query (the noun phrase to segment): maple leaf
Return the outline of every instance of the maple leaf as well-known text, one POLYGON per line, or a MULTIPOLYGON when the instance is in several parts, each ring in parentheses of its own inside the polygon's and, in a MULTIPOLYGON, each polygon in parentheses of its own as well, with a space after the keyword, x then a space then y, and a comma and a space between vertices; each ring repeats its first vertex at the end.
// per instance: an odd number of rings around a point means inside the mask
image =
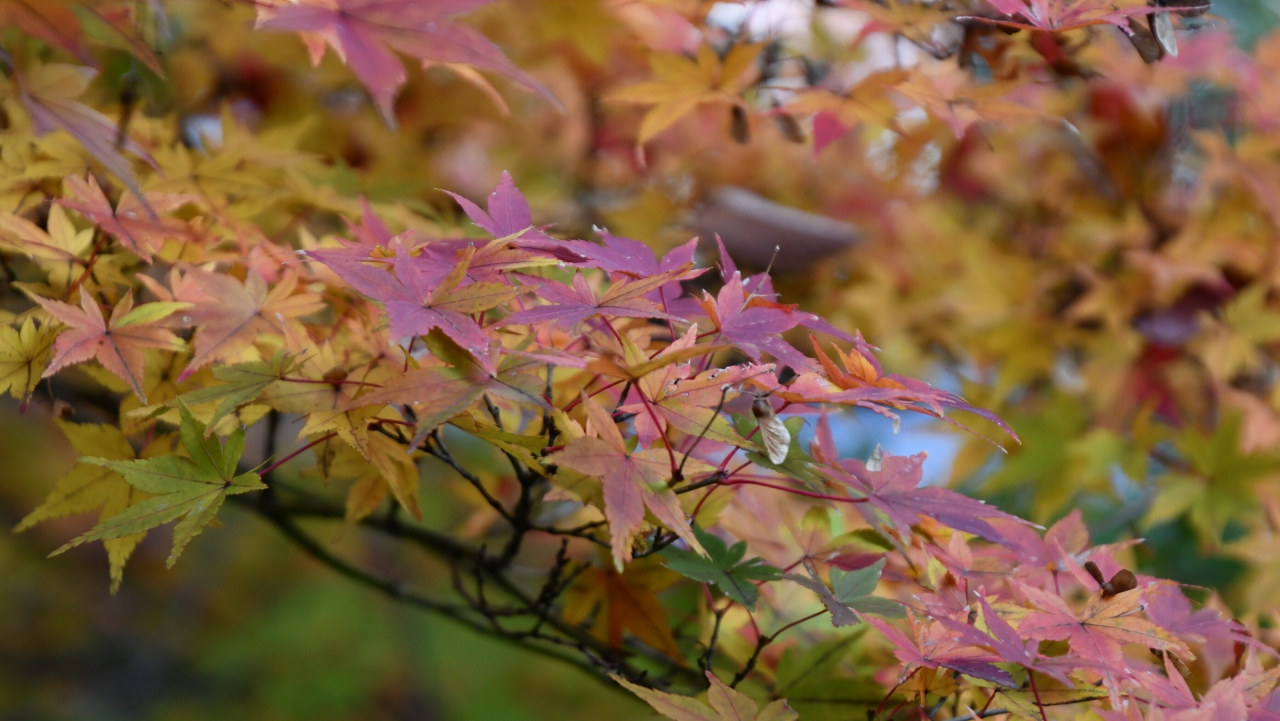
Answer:
MULTIPOLYGON (((690 378, 695 369, 689 364, 672 368, 666 375, 649 382, 642 381, 632 394, 652 394, 647 403, 643 398, 629 398, 618 410, 636 414, 636 432, 644 446, 648 447, 664 436, 667 428, 672 427, 691 436, 702 435, 709 440, 727 443, 746 448, 755 448, 754 443, 744 438, 720 412, 726 385, 733 387, 747 379, 769 372, 773 365, 758 366, 742 365, 708 370, 690 378), (649 414, 650 407, 657 417, 649 414)), ((673 352, 670 346, 662 352, 673 352)), ((654 360, 664 357, 660 353, 654 360)), ((686 334, 686 342, 692 337, 686 334)))
MULTIPOLYGON (((47 520, 99 510, 99 521, 104 523, 150 495, 129 485, 119 473, 81 459, 60 479, 43 502, 18 523, 13 532, 21 532, 47 520)), ((82 456, 92 456, 117 461, 129 461, 138 457, 128 440, 118 428, 109 425, 81 424, 55 419, 56 423, 70 442, 76 453, 82 456)), ((117 591, 123 577, 123 566, 145 534, 144 530, 127 536, 105 539, 104 544, 108 555, 112 594, 117 591)), ((142 457, 158 454, 162 449, 158 447, 144 449, 142 457)))
POLYGON ((184 380, 197 370, 210 362, 234 358, 254 344, 264 334, 289 334, 291 320, 320 310, 325 307, 319 296, 310 292, 294 293, 298 283, 298 275, 287 272, 274 287, 268 288, 266 281, 257 271, 248 270, 242 283, 232 276, 192 268, 186 277, 192 284, 183 288, 188 292, 175 297, 193 300, 194 307, 183 317, 183 323, 197 328, 193 341, 193 356, 178 380, 184 380))
POLYGON ((1131 675, 1124 661, 1122 646, 1127 643, 1138 644, 1154 649, 1175 652, 1187 658, 1194 658, 1187 647, 1152 622, 1137 615, 1141 609, 1145 588, 1136 588, 1104 599, 1102 590, 1090 596, 1085 607, 1078 615, 1057 595, 1016 581, 1018 589, 1040 610, 1027 615, 1019 625, 1019 634, 1028 639, 1068 641, 1072 651, 1081 658, 1096 665, 1113 699, 1119 702, 1119 681, 1131 675))
POLYGON ((501 74, 559 104, 553 95, 532 77, 520 70, 491 42, 476 30, 451 20, 451 16, 489 4, 490 0, 331 0, 260 7, 256 27, 262 29, 289 30, 304 33, 314 65, 323 58, 325 43, 346 63, 369 91, 386 123, 394 127, 394 98, 406 81, 405 69, 392 50, 397 50, 427 63, 464 64, 501 74))
POLYGON ((1016 686, 1012 676, 1006 671, 991 664, 1000 659, 985 651, 965 644, 940 623, 923 624, 918 622, 913 614, 908 614, 915 638, 914 640, 888 622, 869 616, 865 620, 880 632, 894 647, 893 653, 904 665, 903 674, 916 667, 933 669, 944 668, 1008 687, 1016 686))
MULTIPOLYGON (((37 134, 44 134, 63 128, 73 137, 110 172, 124 182, 146 209, 146 200, 133 172, 130 162, 121 155, 116 145, 120 135, 117 125, 97 110, 74 100, 82 94, 96 73, 92 68, 60 64, 50 64, 39 67, 27 74, 16 74, 19 99, 30 115, 37 134)), ((130 138, 124 136, 119 146, 140 157, 155 169, 159 167, 145 150, 130 138)))
POLYGON ((874 523, 874 515, 863 506, 869 506, 882 512, 893 522, 907 529, 917 523, 921 517, 931 518, 948 527, 998 542, 1004 538, 986 519, 999 519, 1020 523, 1026 522, 986 504, 948 489, 932 486, 920 487, 926 453, 922 452, 911 456, 898 456, 880 452, 878 463, 869 463, 856 459, 848 459, 819 467, 820 472, 866 496, 868 503, 858 505, 859 512, 874 523))
POLYGON ((73 175, 64 179, 68 195, 56 201, 62 206, 77 212, 98 226, 100 230, 118 239, 124 247, 149 263, 152 259, 152 253, 166 240, 194 241, 199 237, 181 220, 157 217, 155 213, 166 213, 199 199, 194 195, 170 193, 148 193, 140 198, 126 191, 114 209, 94 178, 90 176, 86 179, 73 175))
POLYGON ((812 565, 806 562, 806 566, 809 576, 791 574, 786 577, 818 594, 831 616, 833 627, 853 626, 859 622, 859 614, 875 614, 892 618, 901 617, 904 613, 902 606, 895 601, 871 595, 878 585, 886 560, 882 557, 874 563, 854 570, 846 570, 833 566, 830 570, 831 588, 823 582, 812 565))
POLYGON ((332 432, 358 451, 366 461, 371 460, 368 425, 371 419, 381 411, 385 404, 353 402, 362 395, 379 387, 378 381, 386 378, 392 371, 382 366, 350 361, 331 343, 325 343, 303 361, 301 370, 296 376, 282 377, 270 383, 262 390, 257 402, 282 412, 304 414, 305 421, 298 433, 299 439, 332 432))
POLYGON ((1160 6, 1148 6, 1119 9, 1110 3, 1098 0, 987 0, 988 4, 997 11, 1011 18, 1021 18, 1022 20, 1002 20, 973 16, 956 17, 957 20, 986 22, 1003 27, 1051 32, 1063 32, 1103 24, 1115 25, 1127 35, 1133 34, 1127 21, 1129 17, 1164 12, 1160 6))
MULTIPOLYGON (((898 111, 893 98, 887 91, 904 82, 909 76, 906 70, 895 69, 873 73, 840 93, 827 88, 815 88, 799 91, 787 107, 788 111, 799 114, 814 113, 814 153, 818 154, 827 146, 859 124, 866 123, 876 127, 896 127, 895 117, 898 111)), ((874 3, 859 3, 859 9, 867 13, 880 6, 874 3)))
POLYGON ((220 402, 207 422, 207 432, 212 432, 222 418, 256 399, 273 383, 281 380, 298 369, 303 359, 286 356, 283 350, 277 350, 269 361, 255 361, 212 369, 214 377, 222 383, 193 390, 180 396, 180 400, 189 406, 215 402, 220 402))
POLYGON ((81 308, 57 301, 36 296, 37 302, 51 315, 69 328, 60 332, 54 346, 54 357, 44 374, 46 378, 67 366, 94 359, 122 381, 145 403, 142 381, 144 369, 144 348, 184 349, 184 343, 170 331, 155 324, 173 313, 191 306, 184 302, 159 302, 133 307, 132 291, 125 295, 113 309, 109 319, 104 318, 103 312, 89 292, 82 290, 80 294, 81 308))
POLYGON ((1242 624, 1232 619, 1225 618, 1216 608, 1202 608, 1193 611, 1191 602, 1176 583, 1160 582, 1147 593, 1144 610, 1148 618, 1177 639, 1185 643, 1204 643, 1215 640, 1242 644, 1275 654, 1275 651, 1252 636, 1242 624))
POLYGON ((761 709, 753 699, 725 684, 710 671, 705 671, 706 676, 711 685, 707 692, 706 704, 692 698, 638 686, 616 675, 610 675, 614 680, 635 694, 664 716, 675 721, 795 721, 800 716, 788 706, 785 699, 775 700, 761 709))
POLYGON ((602 480, 606 517, 609 522, 613 559, 619 569, 632 558, 632 537, 641 529, 647 509, 662 523, 698 552, 705 554, 687 519, 677 496, 666 483, 673 475, 667 450, 653 449, 632 452, 606 409, 585 395, 583 402, 590 424, 597 436, 576 439, 564 449, 547 457, 547 461, 602 480))
POLYGON ((0 325, 0 392, 7 392, 20 401, 20 412, 25 413, 32 395, 52 357, 56 335, 51 324, 45 323, 37 326, 33 318, 27 317, 20 326, 0 325))
POLYGON ((711 46, 704 42, 698 49, 695 60, 680 54, 654 54, 649 57, 656 78, 612 93, 608 98, 615 101, 655 105, 645 115, 639 130, 637 145, 643 145, 698 106, 705 103, 724 103, 740 108, 743 104, 740 94, 750 81, 747 73, 764 47, 760 44, 737 43, 731 48, 722 61, 711 46))
POLYGON ((706 557, 673 547, 668 547, 661 552, 669 569, 700 582, 715 584, 730 598, 749 609, 754 609, 760 592, 753 581, 774 581, 783 578, 780 570, 763 562, 759 557, 744 561, 747 548, 746 541, 739 541, 730 547, 719 537, 694 525, 693 532, 707 553, 706 557))
POLYGON ((970 127, 984 121, 1008 123, 1051 118, 1049 114, 1029 102, 1018 102, 1035 90, 1027 86, 1017 86, 1003 81, 976 85, 972 83, 967 72, 956 63, 949 61, 929 68, 912 72, 906 82, 893 85, 892 91, 920 105, 949 126, 958 138, 962 138, 970 127))
POLYGON ((389 493, 416 519, 421 520, 422 514, 419 502, 419 469, 412 453, 396 441, 381 434, 371 434, 368 439, 370 453, 368 460, 349 448, 330 464, 328 471, 331 475, 355 475, 357 479, 350 489, 346 500, 344 522, 353 524, 373 513, 389 493))
POLYGON ((93 234, 91 230, 77 231, 60 205, 52 205, 49 210, 47 231, 17 215, 0 214, 0 247, 34 258, 44 268, 48 268, 51 273, 51 281, 60 283, 64 287, 73 282, 82 273, 85 263, 81 258, 91 246, 93 234))
POLYGON ((1220 543, 1229 521, 1247 508, 1255 508, 1257 501, 1256 483, 1280 469, 1280 456, 1267 452, 1245 450, 1240 443, 1242 418, 1238 413, 1224 417, 1211 434, 1190 425, 1175 438, 1177 448, 1189 462, 1190 467, 1165 474, 1160 479, 1160 490, 1142 520, 1143 526, 1151 526, 1185 514, 1201 543, 1208 548, 1220 543))
POLYGON ((492 398, 545 409, 550 407, 543 396, 546 381, 536 375, 557 359, 550 357, 509 355, 496 362, 497 351, 482 363, 471 353, 459 346, 438 328, 425 337, 425 342, 434 357, 445 363, 450 367, 431 366, 416 368, 386 380, 382 387, 352 398, 344 407, 354 408, 366 405, 397 403, 412 409, 415 420, 415 434, 409 446, 415 447, 442 424, 465 411, 487 394, 492 398))
POLYGON ((56 46, 77 57, 82 63, 93 64, 95 60, 84 45, 82 26, 67 0, 0 0, 0 27, 12 25, 26 33, 56 46))
POLYGON ((471 354, 484 370, 492 375, 495 370, 488 354, 489 334, 467 314, 483 311, 501 304, 515 296, 515 289, 499 283, 479 282, 461 286, 476 251, 474 247, 467 246, 445 278, 434 278, 411 257, 404 245, 397 240, 395 244, 394 276, 379 269, 359 264, 331 266, 340 277, 361 293, 383 304, 390 322, 391 334, 399 339, 427 334, 436 328, 471 354))
POLYGON ((487 198, 486 206, 487 212, 465 197, 450 191, 444 191, 455 199, 474 223, 495 238, 503 238, 516 235, 519 240, 544 241, 554 245, 564 245, 532 226, 532 215, 527 201, 522 193, 517 189, 511 176, 507 171, 503 171, 499 183, 487 198))
POLYGON ((681 269, 638 280, 614 282, 602 295, 598 295, 582 273, 575 273, 570 287, 552 280, 520 275, 524 287, 549 303, 516 312, 501 321, 500 325, 520 324, 529 325, 545 322, 553 322, 567 330, 573 330, 586 319, 597 315, 619 317, 658 318, 683 322, 684 319, 663 312, 656 303, 645 296, 670 281, 686 269, 681 269))
POLYGON ((190 457, 163 456, 141 460, 123 460, 98 457, 82 458, 83 463, 94 464, 118 473, 133 487, 154 496, 144 501, 131 505, 55 551, 54 556, 86 542, 126 537, 181 518, 174 528, 173 543, 167 566, 172 567, 188 543, 211 521, 228 496, 266 488, 256 473, 236 474, 236 468, 244 449, 244 429, 239 429, 228 438, 225 446, 216 438, 205 438, 205 426, 195 419, 185 405, 180 405, 182 443, 190 457))
POLYGON ((808 320, 803 312, 796 312, 796 306, 785 306, 755 295, 748 296, 742 284, 742 273, 733 273, 714 299, 708 295, 698 299, 698 303, 716 327, 718 334, 754 360, 758 362, 766 351, 782 364, 798 370, 813 369, 813 361, 783 339, 782 334, 808 320))
POLYGON ((972 406, 958 395, 935 388, 924 382, 894 374, 886 374, 869 346, 858 333, 854 340, 854 346, 848 353, 833 345, 834 353, 840 361, 839 367, 810 336, 820 365, 820 371, 804 373, 785 388, 770 387, 778 396, 795 403, 842 403, 867 408, 898 422, 898 415, 887 409, 910 410, 940 418, 963 429, 962 425, 946 416, 945 409, 950 408, 973 413, 995 424, 1016 440, 1017 436, 1000 417, 990 411, 972 406))
POLYGON ((567 244, 580 258, 579 262, 582 266, 602 269, 611 273, 620 273, 636 278, 647 278, 680 269, 686 269, 686 275, 676 278, 675 281, 692 279, 706 272, 706 268, 692 268, 698 241, 696 237, 670 250, 659 260, 654 250, 644 243, 633 239, 613 235, 606 230, 599 230, 602 244, 583 241, 574 241, 567 244))
POLYGON ((983 596, 979 593, 978 600, 984 622, 990 635, 982 632, 976 626, 943 617, 938 619, 940 623, 953 631, 968 644, 989 647, 1005 662, 1018 664, 1031 671, 1041 673, 1057 680, 1067 686, 1074 686, 1066 672, 1076 668, 1093 666, 1089 662, 1073 657, 1043 657, 1038 650, 1039 642, 1032 639, 1025 639, 994 610, 983 596))
POLYGON ((1057 586, 1060 574, 1069 570, 1066 560, 1070 559, 1076 563, 1083 563, 1089 556, 1089 535, 1080 511, 1076 509, 1050 527, 1042 536, 1031 528, 1021 523, 993 522, 1003 538, 1001 546, 990 549, 992 555, 1015 564, 1015 572, 1024 582, 1037 587, 1057 586))
POLYGON ((649 562, 639 562, 628 566, 623 573, 611 568, 587 568, 570 591, 563 615, 566 622, 577 625, 595 617, 590 631, 613 648, 622 648, 624 632, 629 632, 642 642, 674 658, 681 656, 658 593, 671 585, 679 576, 660 565, 649 562))

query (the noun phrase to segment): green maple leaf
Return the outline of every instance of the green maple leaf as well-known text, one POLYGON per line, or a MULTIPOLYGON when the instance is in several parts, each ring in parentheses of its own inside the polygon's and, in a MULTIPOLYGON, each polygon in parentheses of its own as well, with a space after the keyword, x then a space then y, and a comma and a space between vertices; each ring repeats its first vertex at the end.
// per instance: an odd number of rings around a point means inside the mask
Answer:
POLYGON ((266 488, 257 474, 252 472, 235 475, 236 468, 244 449, 244 431, 240 430, 230 436, 225 446, 216 438, 205 438, 205 426, 194 418, 185 404, 180 401, 181 424, 180 431, 182 442, 191 457, 165 456, 141 460, 120 460, 86 457, 80 461, 101 466, 117 472, 132 486, 154 496, 100 522, 97 526, 56 550, 53 556, 86 542, 126 537, 181 518, 174 529, 173 544, 167 565, 172 567, 184 548, 214 517, 227 496, 266 488))
POLYGON ((831 614, 833 625, 837 627, 854 625, 859 622, 858 613, 869 613, 892 618, 904 616, 902 605, 893 600, 870 595, 876 590, 886 560, 882 558, 875 563, 864 568, 848 571, 833 566, 830 571, 831 585, 829 589, 809 564, 805 563, 810 576, 790 574, 786 577, 817 593, 831 614))
POLYGON ((730 547, 720 538, 694 525, 694 534, 707 552, 709 557, 703 557, 695 553, 668 547, 661 552, 669 569, 703 583, 714 583, 730 598, 751 610, 758 598, 758 589, 752 581, 773 581, 783 578, 781 570, 764 563, 759 557, 743 561, 747 549, 745 541, 740 541, 730 547))

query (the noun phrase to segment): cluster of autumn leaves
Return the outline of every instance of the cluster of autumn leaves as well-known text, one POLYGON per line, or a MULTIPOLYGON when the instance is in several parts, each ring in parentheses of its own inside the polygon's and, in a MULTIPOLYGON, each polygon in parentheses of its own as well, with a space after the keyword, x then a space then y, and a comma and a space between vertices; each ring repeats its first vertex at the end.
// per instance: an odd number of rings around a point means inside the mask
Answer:
MULTIPOLYGON (((4 182, 0 242, 12 286, 30 300, 0 327, 0 385, 26 406, 45 378, 52 394, 119 415, 109 424, 55 420, 81 458, 18 530, 64 515, 97 512, 98 524, 62 548, 102 540, 116 586, 136 545, 153 528, 174 522, 171 565, 233 495, 269 488, 285 455, 247 469, 245 432, 272 416, 297 418, 299 452, 314 455, 316 475, 346 483, 346 521, 356 523, 391 502, 418 519, 436 489, 420 472, 428 448, 440 459, 446 435, 466 434, 541 480, 538 500, 572 509, 534 535, 551 544, 560 530, 578 528, 572 552, 590 561, 595 546, 608 550, 570 589, 562 614, 614 646, 633 639, 683 665, 706 658, 707 702, 621 682, 670 718, 824 718, 835 687, 875 693, 867 709, 893 716, 906 703, 963 718, 1003 711, 1036 720, 1083 702, 1107 719, 1270 719, 1280 713, 1275 651, 1212 606, 1196 609, 1177 584, 1125 571, 1122 546, 1091 547, 1078 512, 1041 534, 1023 520, 945 488, 922 484, 924 455, 842 459, 826 414, 855 407, 891 417, 910 410, 950 421, 957 410, 1009 431, 998 417, 921 381, 885 372, 865 339, 780 300, 769 274, 744 275, 725 251, 688 242, 659 257, 644 243, 603 232, 600 240, 562 240, 535 226, 528 203, 505 173, 484 206, 453 196, 484 237, 453 238, 401 209, 384 211, 304 181, 309 167, 288 127, 267 143, 226 118, 218 139, 183 143, 163 121, 140 116, 128 130, 80 100, 92 73, 80 66, 12 63, 2 160, 16 171, 4 182), (874 628, 882 640, 842 667, 821 660, 848 649, 849 636, 813 632, 780 655, 769 648, 807 605, 836 627, 874 628), (679 584, 702 584, 706 599, 692 623, 697 653, 677 638, 661 594, 679 584), (291 203, 360 221, 317 238, 305 223, 261 224, 258 215, 291 203), (160 169, 139 179, 129 153, 160 169), (698 262, 700 253, 719 257, 718 273, 698 262)), ((449 18, 486 2, 341 0, 259 7, 259 28, 299 32, 317 63, 328 47, 347 63, 389 123, 406 76, 398 51, 493 91, 476 67, 547 92, 474 30, 449 18)), ((1004 83, 972 86, 959 66, 942 71, 876 73, 848 91, 822 87, 799 93, 791 113, 815 113, 815 146, 837 141, 858 123, 891 126, 901 98, 920 104, 960 137, 982 122, 1044 116, 1004 83)), ((613 99, 648 106, 637 137, 644 145, 705 104, 747 108, 763 46, 734 42, 722 56, 704 42, 694 56, 654 53, 654 79, 619 91, 613 99)), ((965 20, 1033 31, 1030 46, 1049 63, 1065 51, 1045 34, 1101 24, 1125 25, 1157 8, 1117 12, 1086 4, 991 4, 1003 16, 965 20)), ((88 63, 93 58, 62 5, 12 1, 1 18, 88 63)), ((116 42, 146 67, 161 67, 128 16, 89 5, 115 28, 116 42)), ((476 490, 503 524, 510 500, 478 479, 476 490)), ((883 16, 876 21, 900 31, 955 18, 883 16)), ((1250 192, 1267 193, 1268 178, 1251 176, 1250 192)))
MULTIPOLYGON (((1043 706, 1106 699, 1114 718, 1212 718, 1216 708, 1271 708, 1278 671, 1264 671, 1259 657, 1275 653, 1213 609, 1194 610, 1177 585, 1124 572, 1110 547, 1090 548, 1078 512, 1041 536, 1020 519, 944 488, 921 485, 924 455, 841 459, 825 413, 844 405, 893 416, 907 409, 946 418, 949 410, 975 411, 955 395, 883 371, 867 343, 777 299, 766 273, 745 278, 722 251, 720 291, 690 299, 679 284, 707 273, 693 264, 693 242, 662 257, 629 238, 558 241, 532 225, 527 202, 506 176, 481 208, 464 200, 466 214, 495 238, 450 240, 392 232, 370 211, 349 235, 289 259, 269 280, 254 266, 213 254, 216 247, 161 231, 166 220, 100 215, 76 190, 102 190, 73 176, 64 203, 122 252, 171 268, 123 291, 90 276, 69 287, 80 305, 38 295, 22 323, 52 338, 52 346, 19 345, 33 379, 94 360, 146 405, 123 410, 122 427, 59 422, 83 458, 19 528, 60 515, 99 510, 100 523, 62 548, 100 539, 107 544, 116 582, 131 550, 148 530, 175 520, 171 564, 231 495, 264 489, 274 468, 243 469, 245 429, 271 412, 300 416, 299 436, 327 474, 349 456, 365 469, 349 488, 348 519, 356 522, 390 496, 419 517, 418 454, 442 433, 464 431, 551 483, 545 495, 579 503, 578 522, 602 513, 613 563, 582 583, 619 584, 636 552, 672 533, 661 556, 667 568, 717 590, 721 601, 748 613, 764 598, 780 612, 791 589, 815 595, 835 627, 870 624, 903 663, 897 678, 881 678, 910 697, 950 697, 968 705, 996 704, 1035 719, 1043 706), (1223 676, 1202 700, 1193 696, 1181 674, 1199 658, 1223 676), (830 352, 814 339, 815 361, 782 337, 800 326, 837 338, 830 352), (202 264, 164 260, 193 244, 211 256, 202 264), (798 413, 817 414, 814 442, 802 445, 798 413), (167 381, 148 380, 155 365, 166 366, 167 381), (137 454, 128 439, 145 433, 147 445, 137 454), (1125 646, 1157 652, 1146 659, 1125 652, 1125 646), (884 620, 908 616, 907 627, 884 620)), ((701 703, 646 689, 636 691, 657 708, 693 709, 701 703)), ((754 704, 714 676, 710 706, 754 704)), ((679 657, 681 650, 665 632, 649 628, 639 638, 679 657)), ((619 640, 636 619, 607 620, 605 632, 619 640)), ((794 713, 774 703, 761 714, 785 718, 794 713)), ((581 600, 573 600, 566 615, 581 614, 581 600)))

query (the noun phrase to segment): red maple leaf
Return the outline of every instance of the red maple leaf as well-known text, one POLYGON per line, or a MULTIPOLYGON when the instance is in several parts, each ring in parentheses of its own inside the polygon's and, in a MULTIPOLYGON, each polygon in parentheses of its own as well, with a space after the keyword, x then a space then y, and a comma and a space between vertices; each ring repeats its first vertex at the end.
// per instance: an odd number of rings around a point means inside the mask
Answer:
POLYGON ((949 618, 938 618, 939 622, 956 634, 965 643, 976 646, 988 646, 1005 662, 1018 664, 1031 671, 1038 672, 1056 679, 1069 686, 1074 685, 1066 673, 1072 669, 1093 664, 1071 657, 1044 657, 1038 652, 1039 641, 1025 639, 994 610, 980 593, 978 601, 990 635, 982 632, 972 625, 959 622, 949 618))
POLYGON ((1185 643, 1206 643, 1212 641, 1223 641, 1244 644, 1275 655, 1276 651, 1252 636, 1246 627, 1237 621, 1223 617, 1217 609, 1203 608, 1193 611, 1191 601, 1187 598, 1178 584, 1162 580, 1146 594, 1147 604, 1145 610, 1148 618, 1175 637, 1185 643))
POLYGON ((868 498, 868 503, 858 505, 858 510, 871 521, 874 517, 866 505, 881 511, 893 522, 907 528, 918 523, 920 517, 929 517, 948 527, 998 542, 1003 542, 1003 535, 984 519, 1001 519, 1014 522, 1026 522, 977 500, 948 489, 934 486, 920 487, 926 453, 922 452, 911 456, 899 456, 883 453, 878 467, 873 468, 859 459, 847 459, 820 467, 831 479, 842 483, 868 498))
POLYGON ((668 452, 662 448, 629 452, 624 438, 605 408, 589 398, 583 398, 588 420, 596 436, 576 439, 564 449, 548 457, 547 462, 566 467, 601 480, 605 514, 610 529, 613 558, 619 568, 632 558, 632 538, 639 530, 644 520, 646 507, 654 517, 700 553, 705 553, 694 534, 677 496, 667 484, 672 475, 668 452))
POLYGON ((909 614, 909 621, 912 625, 915 639, 910 638, 891 623, 870 615, 863 615, 864 619, 881 633, 894 647, 894 654, 904 665, 904 673, 916 667, 936 669, 944 668, 1009 687, 1017 686, 1008 672, 991 664, 1000 658, 982 649, 963 643, 959 637, 939 623, 922 624, 916 621, 914 614, 909 614))
POLYGON ((764 353, 768 353, 783 365, 788 365, 799 371, 813 370, 814 362, 781 337, 782 333, 801 325, 832 334, 851 342, 854 338, 836 329, 810 313, 798 310, 797 306, 778 303, 765 297, 772 294, 767 276, 757 276, 754 291, 748 293, 740 272, 734 270, 714 299, 707 295, 697 301, 715 326, 720 336, 734 344, 754 361, 760 361, 764 353))
POLYGON ((98 226, 101 230, 118 239, 123 246, 149 263, 152 259, 151 253, 167 239, 193 241, 198 238, 185 223, 178 219, 158 217, 149 212, 148 208, 157 213, 169 212, 199 199, 194 195, 173 193, 146 193, 142 198, 126 190, 114 209, 94 178, 90 175, 87 180, 75 175, 65 178, 68 196, 58 199, 59 204, 79 213, 98 226))
POLYGON ((1002 419, 990 411, 973 406, 956 394, 935 388, 922 381, 885 372, 870 347, 859 334, 852 338, 855 346, 847 352, 833 346, 834 353, 840 361, 839 366, 823 351, 815 339, 811 338, 821 369, 803 373, 784 389, 778 389, 779 396, 794 403, 836 403, 868 408, 897 422, 898 416, 889 409, 909 410, 940 418, 963 429, 969 430, 946 415, 945 410, 951 408, 973 413, 997 425, 1017 441, 1017 436, 1002 419))
POLYGON ((685 320, 663 312, 657 304, 644 297, 683 272, 687 269, 682 267, 675 270, 639 280, 615 282, 602 295, 598 295, 582 273, 575 274, 570 287, 549 279, 520 275, 526 289, 534 291, 538 297, 547 300, 548 304, 516 312, 502 321, 501 325, 554 322, 567 329, 571 329, 590 317, 603 314, 618 317, 657 318, 679 321, 685 320))
MULTIPOLYGON (((493 374, 495 370, 488 353, 489 334, 470 315, 499 305, 514 296, 514 289, 504 284, 484 282, 462 285, 476 252, 474 247, 465 247, 460 257, 453 257, 453 265, 442 278, 436 263, 416 260, 401 243, 396 240, 392 275, 377 267, 358 262, 336 262, 330 266, 341 278, 361 293, 383 304, 389 318, 392 337, 403 338, 424 335, 436 327, 473 355, 487 373, 493 374)), ((326 256, 317 254, 323 263, 326 256)))
POLYGON ((531 211, 527 201, 522 193, 516 188, 508 171, 503 171, 499 183, 487 198, 487 212, 465 197, 450 191, 444 191, 455 199, 475 224, 496 238, 501 238, 518 234, 521 240, 535 240, 559 243, 539 229, 533 227, 531 211))
POLYGON ((1040 610, 1027 616, 1019 625, 1019 632, 1028 639, 1068 641, 1072 652, 1098 669, 1115 703, 1119 705, 1119 682, 1134 675, 1123 659, 1123 644, 1137 644, 1154 649, 1175 652, 1186 658, 1194 658, 1186 646, 1152 622, 1140 616, 1145 588, 1135 588, 1105 599, 1102 591, 1092 595, 1081 612, 1077 615, 1058 595, 1015 581, 1018 589, 1040 610))
POLYGON ((183 342, 171 332, 154 324, 176 310, 187 307, 187 303, 153 303, 134 308, 132 293, 126 294, 113 308, 109 319, 104 318, 103 312, 89 292, 81 290, 80 308, 58 301, 37 297, 37 302, 48 312, 69 328, 60 333, 54 345, 54 357, 44 374, 45 378, 68 366, 95 358, 110 372, 125 382, 145 405, 146 399, 142 388, 144 368, 144 349, 153 348, 181 350, 183 342))
POLYGON ((343 59, 372 95, 385 121, 394 126, 393 100, 406 81, 405 69, 393 50, 415 57, 426 63, 464 64, 499 73, 541 94, 559 105, 554 96, 533 78, 519 69, 490 41, 475 29, 454 22, 450 17, 488 4, 491 0, 314 0, 304 3, 279 5, 260 9, 256 27, 307 33, 313 62, 317 64, 323 56, 326 43, 343 59))
POLYGON ((1020 579, 1033 586, 1044 588, 1051 586, 1058 588, 1060 574, 1070 571, 1064 560, 1069 557, 1082 564, 1089 556, 1089 536, 1080 511, 1076 509, 1050 527, 1042 538, 1039 533, 1023 524, 998 521, 994 524, 1004 538, 1003 546, 991 549, 992 554, 1015 564, 1015 572, 1020 579))

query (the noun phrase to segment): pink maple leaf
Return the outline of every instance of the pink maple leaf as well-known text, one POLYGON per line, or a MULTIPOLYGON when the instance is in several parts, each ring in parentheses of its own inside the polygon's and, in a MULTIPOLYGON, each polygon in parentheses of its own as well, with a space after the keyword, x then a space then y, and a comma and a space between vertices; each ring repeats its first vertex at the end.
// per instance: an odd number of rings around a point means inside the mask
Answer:
POLYGON ((958 637, 939 624, 919 624, 913 615, 909 616, 916 638, 913 640, 889 622, 866 614, 863 618, 881 633, 894 647, 893 653, 904 665, 904 672, 917 667, 936 669, 943 668, 1010 687, 1017 686, 1008 672, 993 665, 999 658, 979 648, 964 645, 958 637))
POLYGON ((393 50, 410 55, 426 63, 449 63, 469 65, 503 75, 559 104, 550 92, 530 76, 516 67, 493 43, 475 29, 454 22, 451 17, 488 4, 492 0, 333 0, 327 3, 313 2, 280 5, 259 9, 257 28, 296 31, 310 34, 309 49, 316 64, 322 58, 326 44, 343 59, 372 95, 385 121, 394 126, 393 102, 396 94, 406 81, 406 71, 393 50))
POLYGON ((684 320, 663 312, 657 304, 644 297, 685 270, 681 269, 640 280, 613 283, 602 295, 598 295, 581 273, 575 275, 571 287, 548 279, 526 276, 520 276, 528 289, 535 290, 538 297, 547 300, 548 304, 516 312, 503 320, 500 324, 534 324, 551 321, 570 329, 592 316, 599 315, 645 318, 660 318, 676 321, 684 320))
POLYGON ((874 469, 858 459, 841 460, 838 465, 823 467, 832 477, 867 497, 868 503, 858 505, 859 511, 871 521, 871 513, 863 507, 870 506, 882 512, 895 523, 907 528, 918 522, 919 517, 929 517, 948 527, 1001 543, 1005 537, 985 519, 1001 519, 1020 523, 1018 518, 984 503, 945 488, 931 486, 920 487, 926 454, 922 452, 911 456, 882 455, 879 467, 874 469))

